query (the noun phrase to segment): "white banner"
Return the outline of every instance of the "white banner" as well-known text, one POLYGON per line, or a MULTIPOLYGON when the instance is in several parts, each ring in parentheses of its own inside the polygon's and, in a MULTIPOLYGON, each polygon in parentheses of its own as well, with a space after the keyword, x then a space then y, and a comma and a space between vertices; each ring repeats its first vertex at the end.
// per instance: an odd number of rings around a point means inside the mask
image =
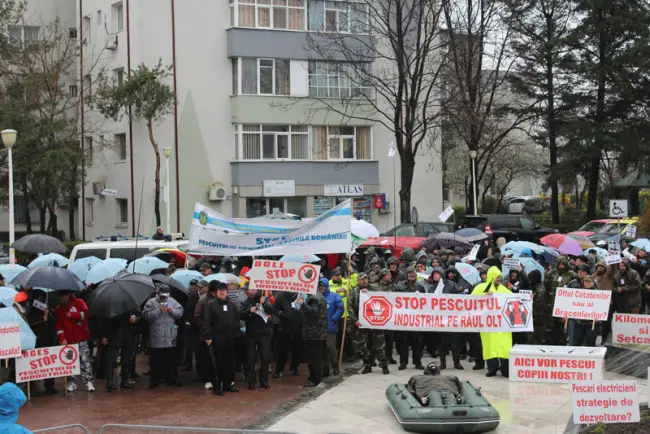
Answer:
POLYGON ((21 353, 20 324, 16 323, 14 324, 4 324, 0 325, 0 359, 5 359, 19 357, 21 353))
POLYGON ((362 328, 399 330, 462 332, 533 332, 532 311, 532 301, 528 295, 510 294, 473 295, 423 294, 416 293, 410 294, 378 292, 365 292, 360 295, 359 320, 362 328))
POLYGON ((266 219, 230 219, 217 212, 198 203, 195 206, 191 227, 188 250, 196 254, 220 256, 266 256, 292 254, 311 254, 346 253, 351 251, 351 200, 346 201, 322 215, 309 221, 266 219))
POLYGON ((562 287, 564 288, 557 288, 553 310, 553 316, 563 318, 584 319, 588 320, 603 321, 607 320, 612 292, 605 290, 581 289, 562 287))
POLYGON ((640 421, 639 397, 636 382, 619 380, 589 383, 572 384, 573 418, 574 424, 593 424, 602 423, 606 424, 619 423, 632 423, 640 421))
POLYGON ((24 351, 21 357, 16 359, 16 382, 19 383, 52 378, 73 376, 80 374, 80 365, 78 344, 66 345, 33 349, 24 351))
POLYGON ((317 290, 320 273, 320 266, 311 264, 297 263, 263 260, 254 260, 252 268, 249 275, 250 279, 249 288, 253 289, 302 293, 315 294, 317 290))
POLYGON ((604 259, 605 259, 606 265, 613 265, 622 262, 622 260, 620 254, 616 253, 614 254, 607 254, 604 259))
POLYGON ((562 383, 566 384, 585 381, 602 381, 604 373, 604 360, 606 349, 602 348, 562 346, 516 345, 509 352, 509 381, 513 382, 550 383, 562 383))
POLYGON ((454 213, 454 209, 450 206, 444 210, 439 216, 439 218, 441 221, 442 222, 446 222, 454 213))
POLYGON ((614 313, 612 323, 612 342, 615 344, 627 344, 650 345, 650 316, 637 314, 624 314, 614 313))

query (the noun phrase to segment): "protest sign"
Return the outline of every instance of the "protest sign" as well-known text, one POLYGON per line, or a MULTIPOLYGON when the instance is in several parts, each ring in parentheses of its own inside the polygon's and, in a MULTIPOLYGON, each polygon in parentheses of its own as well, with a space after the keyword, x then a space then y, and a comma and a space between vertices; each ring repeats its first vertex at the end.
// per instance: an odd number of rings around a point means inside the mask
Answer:
POLYGON ((637 228, 635 225, 628 225, 626 229, 626 236, 630 237, 631 238, 636 238, 636 234, 637 228))
POLYGON ((515 258, 505 258, 503 264, 503 266, 507 267, 509 269, 518 269, 520 265, 520 263, 519 259, 515 258))
POLYGON ((20 357, 16 359, 16 382, 19 383, 52 378, 73 376, 80 374, 80 365, 78 344, 74 344, 25 350, 20 357))
POLYGON ((622 262, 622 260, 620 254, 616 253, 614 254, 608 254, 604 257, 607 266, 617 264, 621 262, 622 262))
POLYGON ((604 381, 575 384, 571 384, 573 407, 573 423, 578 424, 590 424, 603 423, 607 424, 618 423, 632 423, 640 421, 639 398, 635 381, 604 381))
POLYGON ((317 254, 351 252, 351 201, 347 200, 315 219, 305 220, 253 219, 231 219, 209 208, 197 203, 195 207, 190 232, 188 251, 196 254, 224 256, 266 256, 292 254, 317 254))
POLYGON ((615 239, 612 239, 608 240, 608 250, 610 253, 614 253, 615 252, 620 255, 620 246, 617 240, 615 239))
POLYGON ((480 245, 477 244, 473 246, 467 257, 467 259, 471 262, 476 260, 477 255, 480 248, 480 245))
POLYGON ((249 288, 253 289, 302 293, 315 294, 317 290, 320 273, 320 266, 309 264, 276 261, 268 260, 254 260, 252 268, 249 275, 250 280, 249 284, 249 288))
POLYGON ((517 345, 509 351, 509 380, 515 382, 552 383, 567 383, 581 381, 599 381, 603 379, 604 371, 605 348, 557 346, 517 345))
POLYGON ((553 316, 563 318, 585 319, 599 321, 605 321, 608 316, 612 291, 570 288, 562 287, 564 288, 557 288, 553 310, 553 316))
POLYGON ((14 324, 4 324, 0 325, 0 359, 5 359, 19 357, 21 353, 20 324, 16 323, 14 324))
POLYGON ((359 319, 362 328, 397 330, 462 332, 533 332, 532 315, 532 302, 529 296, 514 294, 466 295, 436 294, 367 292, 360 294, 359 319))
POLYGON ((615 344, 629 344, 650 345, 650 316, 646 315, 632 314, 624 314, 614 313, 612 323, 612 342, 615 344))
POLYGON ((453 215, 454 211, 454 209, 450 206, 444 210, 439 216, 439 218, 441 222, 445 222, 453 215))

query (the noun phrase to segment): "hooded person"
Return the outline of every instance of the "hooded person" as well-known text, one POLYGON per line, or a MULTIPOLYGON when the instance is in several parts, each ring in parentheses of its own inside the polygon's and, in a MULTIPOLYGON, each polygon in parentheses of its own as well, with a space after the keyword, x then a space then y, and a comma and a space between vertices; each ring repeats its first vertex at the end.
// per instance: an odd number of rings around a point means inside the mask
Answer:
POLYGON ((533 300, 533 320, 534 330, 528 340, 530 344, 537 345, 545 344, 546 339, 547 327, 552 324, 552 307, 548 305, 548 299, 546 291, 542 281, 542 275, 540 270, 534 269, 528 274, 533 300))
POLYGON ((326 278, 320 278, 318 286, 318 290, 324 296, 327 305, 328 325, 328 330, 325 349, 325 353, 323 359, 323 377, 329 377, 330 371, 334 375, 338 375, 337 338, 339 331, 339 321, 344 312, 343 302, 341 298, 337 293, 330 291, 329 283, 326 278))
MULTIPOLYGON (((487 363, 487 377, 495 376, 499 369, 504 377, 508 377, 508 364, 509 352, 513 345, 511 332, 480 332, 482 348, 482 354, 483 358, 487 363)), ((502 272, 496 267, 492 267, 488 270, 487 281, 476 286, 472 292, 472 295, 483 296, 489 294, 501 293, 508 294, 512 293, 509 289, 501 284, 502 272)))
POLYGON ((643 284, 640 276, 635 270, 631 269, 627 258, 623 258, 622 262, 618 264, 618 269, 615 274, 615 281, 616 289, 613 296, 616 311, 620 313, 632 313, 636 314, 640 313, 642 301, 641 291, 643 284))
POLYGON ((303 341, 304 339, 309 372, 308 383, 304 386, 309 388, 318 386, 322 380, 322 352, 324 348, 328 333, 328 311, 326 299, 319 290, 314 294, 308 296, 304 302, 299 297, 296 302, 302 305, 301 310, 304 310, 303 341))
MULTIPOLYGON (((599 323, 591 320, 577 319, 569 319, 569 346, 582 346, 595 347, 597 337, 600 331, 599 328, 599 323)), ((581 278, 581 286, 583 289, 596 290, 598 289, 595 284, 595 280, 590 276, 588 275, 581 278)))
MULTIPOLYGON (((597 286, 600 290, 605 290, 614 291, 616 288, 615 276, 616 272, 616 265, 607 265, 605 261, 601 260, 597 264, 595 272, 592 277, 594 278, 597 286)), ((615 311, 614 296, 613 292, 609 307, 608 318, 602 325, 602 342, 606 342, 608 337, 611 332, 611 327, 613 316, 615 311)))
POLYGON ((27 402, 27 398, 23 391, 14 383, 7 382, 0 386, 0 408, 2 409, 0 413, 0 434, 28 434, 32 433, 21 425, 17 424, 19 413, 19 409, 27 402))
POLYGON ((401 273, 405 273, 407 268, 415 261, 415 254, 414 250, 409 247, 405 247, 401 253, 399 259, 398 269, 401 273))
POLYGON ((464 401, 460 391, 461 383, 457 377, 453 376, 440 376, 440 368, 435 362, 431 362, 427 366, 423 373, 424 374, 412 376, 407 383, 407 388, 418 400, 424 407, 434 400, 434 394, 439 395, 442 400, 442 405, 449 406, 454 406, 457 404, 462 404, 464 401))
MULTIPOLYGON (((553 309, 557 288, 566 287, 574 280, 578 277, 576 272, 572 270, 567 257, 563 255, 556 259, 557 261, 555 270, 547 272, 545 276, 544 282, 548 297, 548 302, 551 309, 553 309)), ((547 345, 566 345, 566 341, 564 319, 557 317, 552 317, 553 327, 553 332, 547 336, 547 345)))
POLYGON ((510 269, 508 279, 506 286, 514 293, 516 293, 520 290, 530 290, 530 284, 528 280, 527 275, 519 269, 510 269))

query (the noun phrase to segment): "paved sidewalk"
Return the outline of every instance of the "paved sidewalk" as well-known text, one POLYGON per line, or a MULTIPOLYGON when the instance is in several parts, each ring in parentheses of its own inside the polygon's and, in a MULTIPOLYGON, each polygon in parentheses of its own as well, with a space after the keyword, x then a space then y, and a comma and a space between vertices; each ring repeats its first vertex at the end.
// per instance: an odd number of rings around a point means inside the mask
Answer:
MULTIPOLYGON (((404 432, 398 423, 387 403, 384 390, 392 383, 406 383, 411 376, 420 372, 410 367, 404 371, 398 371, 396 365, 390 365, 390 375, 382 375, 379 368, 374 368, 372 374, 351 376, 316 399, 297 409, 270 427, 268 430, 297 432, 304 434, 337 433, 364 434, 383 434, 404 432)), ((568 385, 533 383, 519 383, 511 382, 500 376, 486 379, 484 371, 472 371, 470 363, 464 362, 465 371, 458 371, 451 369, 445 370, 442 374, 457 375, 461 380, 470 381, 481 389, 488 399, 497 409, 501 416, 501 423, 495 432, 501 434, 562 434, 572 412, 571 395, 568 385)), ((640 389, 640 402, 647 402, 647 381, 637 379, 640 389)), ((615 374, 606 374, 606 379, 633 379, 615 374)), ((430 359, 424 359, 425 366, 430 359)))

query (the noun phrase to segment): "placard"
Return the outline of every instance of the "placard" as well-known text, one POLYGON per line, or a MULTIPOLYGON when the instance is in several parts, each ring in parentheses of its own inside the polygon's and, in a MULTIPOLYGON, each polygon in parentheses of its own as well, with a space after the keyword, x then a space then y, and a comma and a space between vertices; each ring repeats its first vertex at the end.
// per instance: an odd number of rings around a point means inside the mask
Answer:
POLYGON ((628 225, 626 231, 626 236, 630 237, 631 238, 636 238, 637 227, 634 225, 628 225))
POLYGON ((318 282, 320 275, 320 266, 311 264, 285 262, 266 260, 254 260, 250 275, 249 288, 263 290, 292 292, 299 293, 315 294, 318 287, 318 282))
POLYGON ((4 324, 0 325, 0 359, 5 359, 19 357, 21 353, 20 323, 15 323, 13 324, 4 324))
POLYGON ((564 287, 557 288, 553 310, 553 316, 563 318, 584 319, 588 320, 603 321, 607 320, 612 292, 604 290, 583 289, 569 288, 564 287))
POLYGON ((478 252, 480 248, 480 245, 477 244, 473 246, 467 257, 467 261, 472 262, 476 260, 478 252))
POLYGON ((562 383, 566 384, 574 382, 595 381, 601 381, 604 377, 604 349, 585 347, 564 347, 525 345, 517 345, 509 351, 509 380, 515 382, 548 383, 562 383))
POLYGON ((444 210, 439 216, 439 219, 442 221, 440 222, 445 222, 453 215, 454 211, 452 207, 450 206, 444 210))
POLYGON ((503 263, 503 267, 504 266, 511 270, 520 268, 520 263, 519 259, 515 258, 505 258, 503 263))
POLYGON ((510 294, 499 293, 479 296, 475 295, 427 294, 411 293, 413 294, 378 292, 360 293, 359 320, 362 328, 397 330, 462 332, 533 332, 532 313, 532 301, 528 295, 510 294))
POLYGON ((52 378, 74 376, 80 374, 80 365, 78 344, 73 344, 33 349, 24 351, 21 357, 16 358, 16 382, 20 383, 52 378))
POLYGON ((620 254, 607 254, 604 259, 607 266, 617 264, 621 262, 622 262, 622 260, 620 254))
POLYGON ((620 247, 619 242, 615 239, 611 239, 609 240, 608 241, 608 251, 613 254, 615 252, 620 255, 620 247))
POLYGON ((606 424, 621 423, 632 423, 640 421, 639 399, 636 382, 632 381, 620 381, 591 382, 571 385, 573 408, 573 423, 578 424, 593 424, 602 423, 606 424))
POLYGON ((650 316, 637 314, 624 314, 614 313, 612 321, 612 340, 613 344, 627 344, 650 345, 650 316))

